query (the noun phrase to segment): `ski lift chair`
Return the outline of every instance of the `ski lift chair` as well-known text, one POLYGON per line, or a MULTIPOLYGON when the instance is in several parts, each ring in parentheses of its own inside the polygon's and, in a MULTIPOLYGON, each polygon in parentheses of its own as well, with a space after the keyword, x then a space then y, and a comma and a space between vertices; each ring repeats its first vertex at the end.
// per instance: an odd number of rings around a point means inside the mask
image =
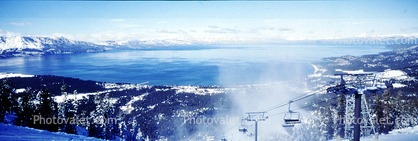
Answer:
POLYGON ((248 133, 248 127, 244 122, 247 120, 243 119, 241 122, 241 124, 239 128, 239 132, 243 132, 245 135, 247 131, 248 133))
POLYGON ((298 112, 289 111, 289 112, 285 114, 284 119, 285 123, 288 124, 294 124, 301 123, 300 118, 300 113, 298 112))
POLYGON ((284 118, 284 122, 286 123, 281 126, 286 127, 294 127, 295 124, 301 123, 300 118, 300 114, 299 112, 295 112, 290 110, 290 104, 294 101, 290 101, 289 104, 289 112, 285 113, 284 118))
POLYGON ((239 132, 243 132, 245 134, 248 130, 248 128, 244 127, 240 127, 239 130, 239 132))
POLYGON ((296 125, 292 124, 283 124, 282 126, 286 128, 290 127, 294 127, 296 125))
POLYGON ((227 141, 227 140, 226 136, 223 136, 221 140, 222 141, 227 141))

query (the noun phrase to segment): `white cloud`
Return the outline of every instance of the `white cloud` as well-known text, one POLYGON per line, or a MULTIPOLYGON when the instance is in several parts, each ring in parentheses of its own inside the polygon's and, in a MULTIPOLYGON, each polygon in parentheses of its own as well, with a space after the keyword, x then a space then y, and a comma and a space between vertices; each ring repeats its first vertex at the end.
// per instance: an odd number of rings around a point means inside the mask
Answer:
POLYGON ((188 34, 188 32, 183 30, 179 30, 179 32, 186 34, 188 34))
POLYGON ((210 28, 221 28, 218 26, 207 26, 210 28))
POLYGON ((265 34, 266 30, 268 32, 269 31, 273 31, 277 28, 270 26, 262 26, 260 27, 254 28, 247 31, 247 33, 259 33, 264 32, 265 34))
POLYGON ((275 30, 275 28, 273 27, 268 26, 264 26, 259 28, 261 30, 275 30))
POLYGON ((116 22, 122 22, 126 20, 124 19, 112 19, 109 21, 116 22))
POLYGON ((160 24, 164 24, 168 22, 166 21, 159 21, 156 23, 160 24))
POLYGON ((286 27, 285 27, 281 27, 277 30, 282 31, 292 31, 294 29, 286 27))
POLYGON ((273 22, 277 22, 282 20, 280 19, 272 19, 264 21, 268 23, 273 22))
POLYGON ((248 33, 259 33, 259 29, 252 29, 248 31, 246 32, 248 33))
POLYGON ((118 25, 118 27, 127 28, 129 28, 141 26, 142 25, 132 24, 120 24, 122 25, 118 25))
POLYGON ((400 30, 404 32, 409 31, 418 31, 418 27, 411 27, 409 28, 401 28, 400 30))
POLYGON ((364 24, 362 22, 352 22, 351 24, 355 25, 364 24))
POLYGON ((211 30, 206 30, 203 32, 210 33, 223 34, 227 33, 226 32, 220 29, 209 29, 211 30))
POLYGON ((288 37, 284 39, 291 41, 300 40, 306 40, 306 38, 304 37, 288 37))
POLYGON ((333 37, 329 36, 327 37, 322 38, 325 39, 329 39, 327 40, 331 39, 335 40, 336 39, 342 39, 342 37, 338 36, 331 36, 333 37))
POLYGON ((241 30, 229 28, 222 28, 222 30, 232 33, 237 33, 241 32, 241 30))
POLYGON ((96 40, 96 42, 104 41, 108 41, 110 40, 115 41, 119 41, 134 40, 140 38, 138 33, 126 33, 120 32, 118 33, 100 33, 88 35, 90 36, 96 40))
POLYGON ((3 23, 6 25, 22 26, 33 26, 33 24, 28 22, 24 22, 20 23, 16 22, 11 22, 7 23, 3 23))
POLYGON ((397 36, 400 37, 398 36, 408 37, 412 36, 414 37, 418 37, 418 33, 404 34, 384 34, 376 35, 374 34, 372 35, 368 33, 363 33, 355 37, 393 37, 397 36))
POLYGON ((221 34, 230 33, 234 34, 241 33, 242 31, 238 29, 234 28, 222 28, 218 26, 209 26, 210 29, 204 31, 204 32, 209 33, 221 34))
POLYGON ((167 30, 163 29, 165 30, 159 29, 155 31, 158 33, 179 33, 177 31, 173 30, 167 30))
POLYGON ((53 33, 51 37, 63 37, 71 40, 84 41, 97 43, 100 42, 112 40, 113 41, 124 41, 128 40, 137 39, 134 37, 137 37, 137 34, 133 33, 99 33, 86 35, 84 34, 74 34, 76 35, 59 33, 53 33))
POLYGON ((69 34, 57 33, 53 33, 52 36, 49 36, 53 38, 62 37, 72 40, 79 40, 81 38, 85 38, 85 36, 81 37, 80 38, 81 35, 76 36, 69 34))
POLYGON ((4 36, 8 37, 13 36, 21 36, 21 34, 7 31, 5 30, 0 29, 0 36, 4 36))

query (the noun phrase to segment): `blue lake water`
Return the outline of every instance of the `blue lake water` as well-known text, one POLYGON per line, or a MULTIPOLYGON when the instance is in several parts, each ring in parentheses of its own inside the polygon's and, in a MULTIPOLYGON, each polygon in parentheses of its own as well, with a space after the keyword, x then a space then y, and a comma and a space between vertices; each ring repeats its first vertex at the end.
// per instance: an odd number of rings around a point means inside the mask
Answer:
POLYGON ((314 62, 318 62, 325 57, 336 57, 346 55, 358 56, 368 54, 374 54, 390 50, 383 45, 345 45, 297 44, 276 44, 274 45, 226 45, 184 46, 155 49, 127 50, 112 50, 100 53, 87 53, 63 55, 34 56, 30 57, 19 57, 0 60, 0 72, 29 74, 38 75, 54 75, 106 82, 139 83, 145 83, 151 85, 225 85, 262 83, 276 81, 280 81, 304 77, 314 72, 314 68, 310 64, 314 62))

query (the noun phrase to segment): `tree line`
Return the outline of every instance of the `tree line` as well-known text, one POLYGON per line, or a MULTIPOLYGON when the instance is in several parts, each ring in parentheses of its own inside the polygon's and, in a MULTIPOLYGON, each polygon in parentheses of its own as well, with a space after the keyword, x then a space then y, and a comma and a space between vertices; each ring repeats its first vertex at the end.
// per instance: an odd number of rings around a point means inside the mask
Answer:
POLYGON ((30 87, 26 88, 24 92, 16 94, 8 78, 1 80, 0 91, 0 122, 4 123, 13 124, 19 126, 28 127, 56 132, 63 132, 71 134, 82 134, 83 130, 86 131, 88 136, 93 137, 110 140, 114 139, 118 136, 127 140, 137 140, 135 132, 131 132, 136 123, 132 122, 126 122, 120 117, 123 117, 120 112, 109 100, 109 94, 101 95, 102 94, 90 95, 89 98, 83 97, 83 99, 77 100, 76 98, 77 92, 75 89, 71 94, 67 90, 67 85, 62 85, 61 89, 63 97, 63 102, 59 103, 56 102, 52 94, 45 88, 39 91, 33 90, 30 87))

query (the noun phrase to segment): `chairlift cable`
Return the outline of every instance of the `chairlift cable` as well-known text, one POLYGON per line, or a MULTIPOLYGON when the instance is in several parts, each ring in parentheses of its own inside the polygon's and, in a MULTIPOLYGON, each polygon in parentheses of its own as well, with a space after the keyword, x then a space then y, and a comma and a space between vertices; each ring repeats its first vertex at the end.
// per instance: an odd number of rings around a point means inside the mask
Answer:
POLYGON ((295 98, 294 98, 291 100, 287 102, 277 106, 275 106, 263 111, 264 112, 270 111, 278 108, 286 106, 290 103, 299 101, 309 97, 315 95, 315 93, 309 93, 307 94, 302 94, 306 96, 301 97, 299 96, 295 98))
MULTIPOLYGON (((289 102, 285 102, 278 104, 270 107, 263 111, 267 112, 265 111, 270 111, 270 110, 278 107, 282 107, 288 105, 289 102)), ((306 94, 302 94, 294 98, 295 99, 299 97, 303 96, 306 94)))
POLYGON ((230 128, 219 134, 214 135, 217 136, 223 134, 224 134, 235 127, 236 126, 239 124, 237 122, 235 125, 230 128))
MULTIPOLYGON (((288 111, 284 112, 282 112, 270 115, 267 115, 270 117, 279 115, 287 113, 288 111)), ((297 110, 302 109, 313 105, 307 105, 302 107, 300 107, 292 110, 297 110)), ((327 102, 327 100, 324 100, 318 103, 315 104, 317 104, 327 102)), ((337 98, 339 97, 335 97, 330 99, 328 100, 332 100, 337 98)))

